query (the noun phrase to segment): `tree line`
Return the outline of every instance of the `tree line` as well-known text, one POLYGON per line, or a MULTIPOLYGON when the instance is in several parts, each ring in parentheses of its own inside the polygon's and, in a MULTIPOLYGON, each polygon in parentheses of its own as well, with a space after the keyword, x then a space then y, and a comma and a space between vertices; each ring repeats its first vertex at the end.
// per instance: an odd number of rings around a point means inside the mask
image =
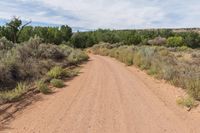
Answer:
POLYGON ((41 38, 42 38, 45 43, 60 44, 64 42, 68 42, 70 39, 72 35, 72 28, 67 25, 63 25, 59 27, 44 27, 38 26, 34 27, 29 25, 31 22, 31 21, 24 24, 21 22, 23 21, 16 17, 13 18, 13 19, 4 26, 0 26, 0 38, 5 37, 14 43, 19 43, 27 41, 32 37, 37 36, 41 38))
POLYGON ((171 29, 163 29, 141 30, 118 30, 100 29, 93 31, 72 33, 72 28, 67 25, 63 25, 59 27, 43 27, 37 26, 35 27, 28 25, 32 22, 28 22, 24 24, 22 22, 19 18, 15 17, 4 26, 0 26, 0 38, 5 37, 9 40, 15 43, 20 43, 28 40, 32 37, 37 36, 43 39, 44 43, 50 43, 58 45, 62 43, 70 45, 77 48, 85 48, 90 47, 100 42, 104 42, 113 44, 114 43, 121 43, 121 45, 164 45, 172 47, 185 46, 193 48, 200 48, 200 34, 196 32, 191 31, 181 32, 175 32, 171 29))
POLYGON ((171 47, 187 46, 188 47, 195 48, 199 48, 200 46, 200 34, 196 32, 191 31, 183 32, 175 32, 171 29, 164 29, 144 30, 105 30, 99 29, 99 30, 87 32, 81 32, 75 33, 72 37, 71 41, 74 46, 77 47, 82 48, 86 48, 94 45, 100 42, 104 42, 113 44, 114 43, 121 43, 121 45, 163 45, 171 47))

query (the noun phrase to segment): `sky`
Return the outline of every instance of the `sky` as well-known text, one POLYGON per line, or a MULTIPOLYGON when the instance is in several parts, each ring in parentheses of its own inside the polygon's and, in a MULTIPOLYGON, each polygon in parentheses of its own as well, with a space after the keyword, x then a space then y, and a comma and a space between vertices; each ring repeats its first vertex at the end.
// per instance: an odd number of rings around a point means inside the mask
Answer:
POLYGON ((27 21, 32 20, 32 25, 49 26, 58 26, 63 24, 67 24, 75 29, 90 30, 101 28, 106 29, 126 29, 161 28, 179 28, 200 27, 200 0, 0 0, 0 25, 4 24, 10 19, 14 16, 19 16, 22 20, 27 21))

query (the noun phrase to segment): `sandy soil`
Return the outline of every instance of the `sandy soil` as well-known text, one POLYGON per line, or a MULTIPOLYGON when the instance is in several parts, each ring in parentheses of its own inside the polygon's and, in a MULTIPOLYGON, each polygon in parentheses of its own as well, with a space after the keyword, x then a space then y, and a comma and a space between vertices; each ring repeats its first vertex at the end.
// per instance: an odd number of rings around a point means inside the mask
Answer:
POLYGON ((176 105, 176 98, 185 94, 180 88, 176 88, 168 84, 163 81, 159 81, 145 74, 145 73, 134 67, 127 67, 123 64, 115 60, 108 57, 104 57, 95 55, 91 55, 91 60, 84 66, 80 75, 71 81, 66 83, 67 86, 53 94, 44 97, 39 101, 29 106, 18 114, 9 122, 8 122, 0 132, 4 133, 194 133, 200 133, 200 117, 198 108, 189 112, 182 108, 176 105))

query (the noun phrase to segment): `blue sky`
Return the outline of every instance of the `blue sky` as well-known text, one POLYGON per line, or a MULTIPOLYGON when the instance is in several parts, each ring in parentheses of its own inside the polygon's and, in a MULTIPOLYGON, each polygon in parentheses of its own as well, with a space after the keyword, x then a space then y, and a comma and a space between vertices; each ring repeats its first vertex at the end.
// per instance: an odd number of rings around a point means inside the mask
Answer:
POLYGON ((168 28, 191 27, 200 27, 200 0, 0 0, 0 24, 2 25, 13 16, 20 16, 21 19, 25 21, 32 20, 34 25, 44 25, 55 26, 63 24, 67 24, 72 27, 76 27, 79 29, 96 29, 100 28, 121 29, 148 28, 168 28))

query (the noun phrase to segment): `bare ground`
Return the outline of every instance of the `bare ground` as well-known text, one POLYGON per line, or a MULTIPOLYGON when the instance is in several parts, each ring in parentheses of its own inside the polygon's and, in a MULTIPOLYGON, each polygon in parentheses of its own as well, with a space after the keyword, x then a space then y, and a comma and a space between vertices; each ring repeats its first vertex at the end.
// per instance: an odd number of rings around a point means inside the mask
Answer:
POLYGON ((134 67, 128 67, 117 61, 108 57, 104 57, 95 55, 91 55, 91 60, 82 68, 82 73, 72 81, 66 83, 66 87, 51 95, 45 96, 35 103, 29 106, 25 109, 17 113, 12 120, 6 123, 0 132, 4 133, 165 133, 200 133, 200 119, 199 108, 193 110, 188 112, 184 109, 176 106, 176 98, 185 94, 180 88, 176 88, 162 81, 158 81, 147 75, 142 71, 134 67))

